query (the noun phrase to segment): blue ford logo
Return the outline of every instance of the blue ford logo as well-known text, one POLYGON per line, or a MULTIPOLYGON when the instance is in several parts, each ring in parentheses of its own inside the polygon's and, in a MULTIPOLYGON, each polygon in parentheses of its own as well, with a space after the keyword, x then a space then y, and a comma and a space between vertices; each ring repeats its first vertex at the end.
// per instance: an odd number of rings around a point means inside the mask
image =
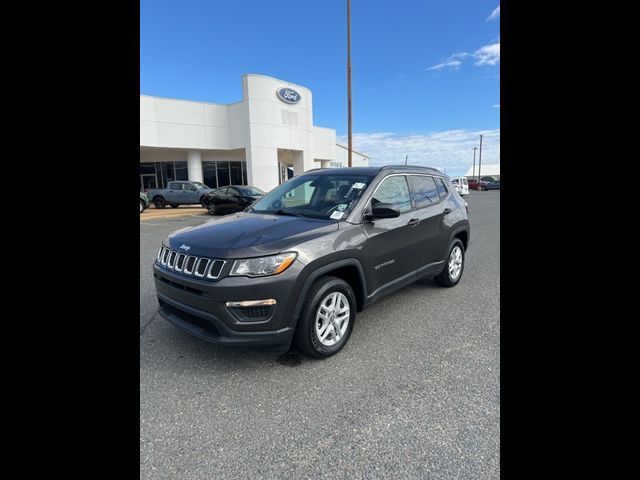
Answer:
POLYGON ((290 88, 281 88, 277 90, 277 96, 283 101, 287 103, 294 104, 299 102, 301 97, 299 93, 294 90, 290 88))

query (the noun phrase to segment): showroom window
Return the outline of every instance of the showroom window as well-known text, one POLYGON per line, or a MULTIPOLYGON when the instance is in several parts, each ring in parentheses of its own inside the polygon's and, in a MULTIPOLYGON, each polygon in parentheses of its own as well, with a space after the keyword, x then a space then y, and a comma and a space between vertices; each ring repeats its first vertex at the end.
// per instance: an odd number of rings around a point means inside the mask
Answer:
POLYGON ((246 185, 246 162, 216 161, 203 161, 203 179, 205 184, 212 188, 219 188, 228 185, 246 185))

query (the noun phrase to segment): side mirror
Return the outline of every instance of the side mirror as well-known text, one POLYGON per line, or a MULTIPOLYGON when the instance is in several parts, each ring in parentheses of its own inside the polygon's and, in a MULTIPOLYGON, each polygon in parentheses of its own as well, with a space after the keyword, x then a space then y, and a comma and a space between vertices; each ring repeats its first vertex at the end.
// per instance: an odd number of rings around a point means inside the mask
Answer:
POLYGON ((372 207, 371 213, 365 214, 365 220, 371 220, 387 218, 395 218, 400 216, 400 212, 398 209, 394 208, 393 204, 385 203, 379 203, 372 207))

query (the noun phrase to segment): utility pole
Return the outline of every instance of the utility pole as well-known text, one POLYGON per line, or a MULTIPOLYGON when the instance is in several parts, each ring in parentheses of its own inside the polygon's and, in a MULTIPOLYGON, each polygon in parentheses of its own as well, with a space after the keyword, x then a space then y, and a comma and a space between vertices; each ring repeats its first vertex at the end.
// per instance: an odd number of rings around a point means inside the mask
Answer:
POLYGON ((475 178, 475 167, 476 151, 478 147, 474 147, 473 150, 474 151, 473 164, 472 177, 475 178))
POLYGON ((351 83, 351 52, 350 13, 350 6, 351 0, 347 0, 347 52, 348 56, 347 61, 347 72, 348 94, 348 167, 352 167, 352 106, 351 83))
POLYGON ((482 141, 483 135, 480 135, 480 140, 479 159, 479 163, 478 182, 478 191, 481 191, 481 185, 480 181, 481 175, 481 165, 482 145, 482 141))

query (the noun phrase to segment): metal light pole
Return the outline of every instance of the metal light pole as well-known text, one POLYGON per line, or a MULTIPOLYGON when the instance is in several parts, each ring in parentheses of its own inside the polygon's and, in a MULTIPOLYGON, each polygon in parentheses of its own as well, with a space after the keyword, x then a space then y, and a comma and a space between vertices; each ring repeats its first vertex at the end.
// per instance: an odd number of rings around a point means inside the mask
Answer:
POLYGON ((348 56, 347 61, 347 72, 348 94, 348 167, 352 167, 352 109, 351 82, 351 45, 350 22, 350 6, 351 0, 347 0, 347 52, 348 56))
POLYGON ((475 178, 475 167, 476 151, 478 147, 474 147, 473 150, 474 151, 473 164, 472 177, 475 178))
POLYGON ((480 135, 480 139, 479 158, 479 163, 478 182, 478 191, 481 191, 481 185, 480 181, 481 175, 481 163, 482 145, 482 141, 483 135, 480 135))

